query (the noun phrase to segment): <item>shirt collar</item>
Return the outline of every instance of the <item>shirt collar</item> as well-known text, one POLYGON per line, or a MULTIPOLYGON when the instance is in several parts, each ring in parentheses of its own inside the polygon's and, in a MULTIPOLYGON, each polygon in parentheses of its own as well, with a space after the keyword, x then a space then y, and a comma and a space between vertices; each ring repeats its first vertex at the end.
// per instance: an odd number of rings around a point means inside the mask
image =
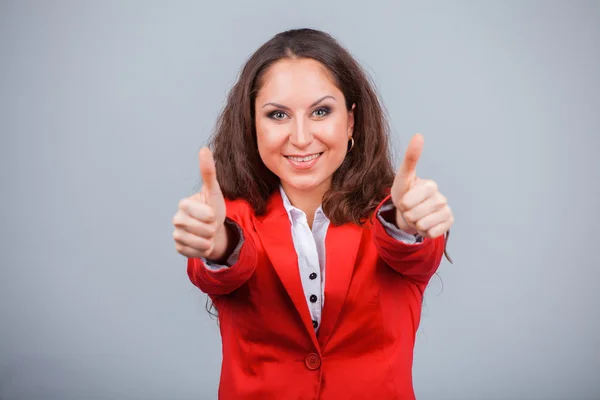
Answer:
MULTIPOLYGON (((291 222, 293 222, 293 217, 301 216, 306 214, 303 211, 296 207, 292 205, 290 201, 281 184, 280 183, 279 188, 283 202, 284 207, 289 217, 291 222)), ((319 206, 315 213, 315 220, 320 219, 329 220, 324 213, 321 206, 319 206)))

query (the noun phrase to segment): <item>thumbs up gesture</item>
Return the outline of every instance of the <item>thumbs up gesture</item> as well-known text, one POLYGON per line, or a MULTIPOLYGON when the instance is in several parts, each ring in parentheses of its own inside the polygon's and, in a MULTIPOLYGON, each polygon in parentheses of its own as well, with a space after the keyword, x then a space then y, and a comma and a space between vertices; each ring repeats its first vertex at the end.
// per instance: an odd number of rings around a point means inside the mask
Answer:
POLYGON ((203 185, 201 191, 180 201, 178 209, 172 220, 175 228, 173 234, 176 248, 179 253, 190 258, 198 258, 202 257, 213 260, 220 260, 228 248, 227 234, 224 223, 226 214, 225 201, 217 180, 215 165, 211 151, 207 148, 202 148, 199 153, 199 162, 203 185))
POLYGON ((416 134, 410 141, 403 161, 394 180, 391 191, 391 197, 396 209, 396 225, 405 232, 411 234, 418 234, 424 237, 435 238, 444 234, 449 230, 454 221, 454 217, 445 197, 439 191, 435 181, 419 179, 416 173, 416 167, 422 152, 424 140, 420 134, 416 134))

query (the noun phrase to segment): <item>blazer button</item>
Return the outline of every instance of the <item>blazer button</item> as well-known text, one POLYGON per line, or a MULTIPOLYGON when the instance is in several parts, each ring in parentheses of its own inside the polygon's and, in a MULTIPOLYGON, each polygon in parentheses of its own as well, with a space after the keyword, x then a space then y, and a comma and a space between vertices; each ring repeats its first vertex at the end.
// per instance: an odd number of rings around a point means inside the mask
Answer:
POLYGON ((305 360, 305 363, 308 369, 313 370, 315 370, 319 368, 321 364, 321 361, 319 355, 314 353, 309 353, 305 360))

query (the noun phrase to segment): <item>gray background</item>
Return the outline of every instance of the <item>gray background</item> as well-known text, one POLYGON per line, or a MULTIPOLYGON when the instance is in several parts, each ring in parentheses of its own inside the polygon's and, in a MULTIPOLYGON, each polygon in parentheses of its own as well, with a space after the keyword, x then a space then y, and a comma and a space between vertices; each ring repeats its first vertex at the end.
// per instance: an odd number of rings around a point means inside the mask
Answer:
POLYGON ((418 174, 438 181, 457 217, 449 247, 455 265, 444 262, 428 290, 415 354, 414 383, 419 400, 468 399, 600 399, 600 269, 597 263, 600 181, 600 1, 484 1, 436 2, 280 1, 176 2, 4 1, 0 1, 0 175, 1 179, 0 360, 0 399, 215 399, 221 358, 218 327, 204 310, 205 298, 186 278, 185 259, 173 250, 171 219, 180 198, 191 194, 199 179, 196 155, 208 136, 228 91, 246 57, 277 31, 304 26, 325 29, 340 39, 370 72, 389 111, 398 155, 414 132, 424 133, 426 143, 418 174))

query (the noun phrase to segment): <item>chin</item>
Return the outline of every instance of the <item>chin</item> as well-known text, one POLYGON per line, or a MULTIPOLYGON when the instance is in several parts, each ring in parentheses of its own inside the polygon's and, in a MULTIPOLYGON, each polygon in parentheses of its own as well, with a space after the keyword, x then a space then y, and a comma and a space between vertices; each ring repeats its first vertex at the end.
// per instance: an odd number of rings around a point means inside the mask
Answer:
POLYGON ((298 190, 309 191, 316 189, 323 185, 325 179, 317 179, 313 177, 308 177, 302 178, 294 177, 290 179, 281 179, 282 183, 288 186, 298 190))

